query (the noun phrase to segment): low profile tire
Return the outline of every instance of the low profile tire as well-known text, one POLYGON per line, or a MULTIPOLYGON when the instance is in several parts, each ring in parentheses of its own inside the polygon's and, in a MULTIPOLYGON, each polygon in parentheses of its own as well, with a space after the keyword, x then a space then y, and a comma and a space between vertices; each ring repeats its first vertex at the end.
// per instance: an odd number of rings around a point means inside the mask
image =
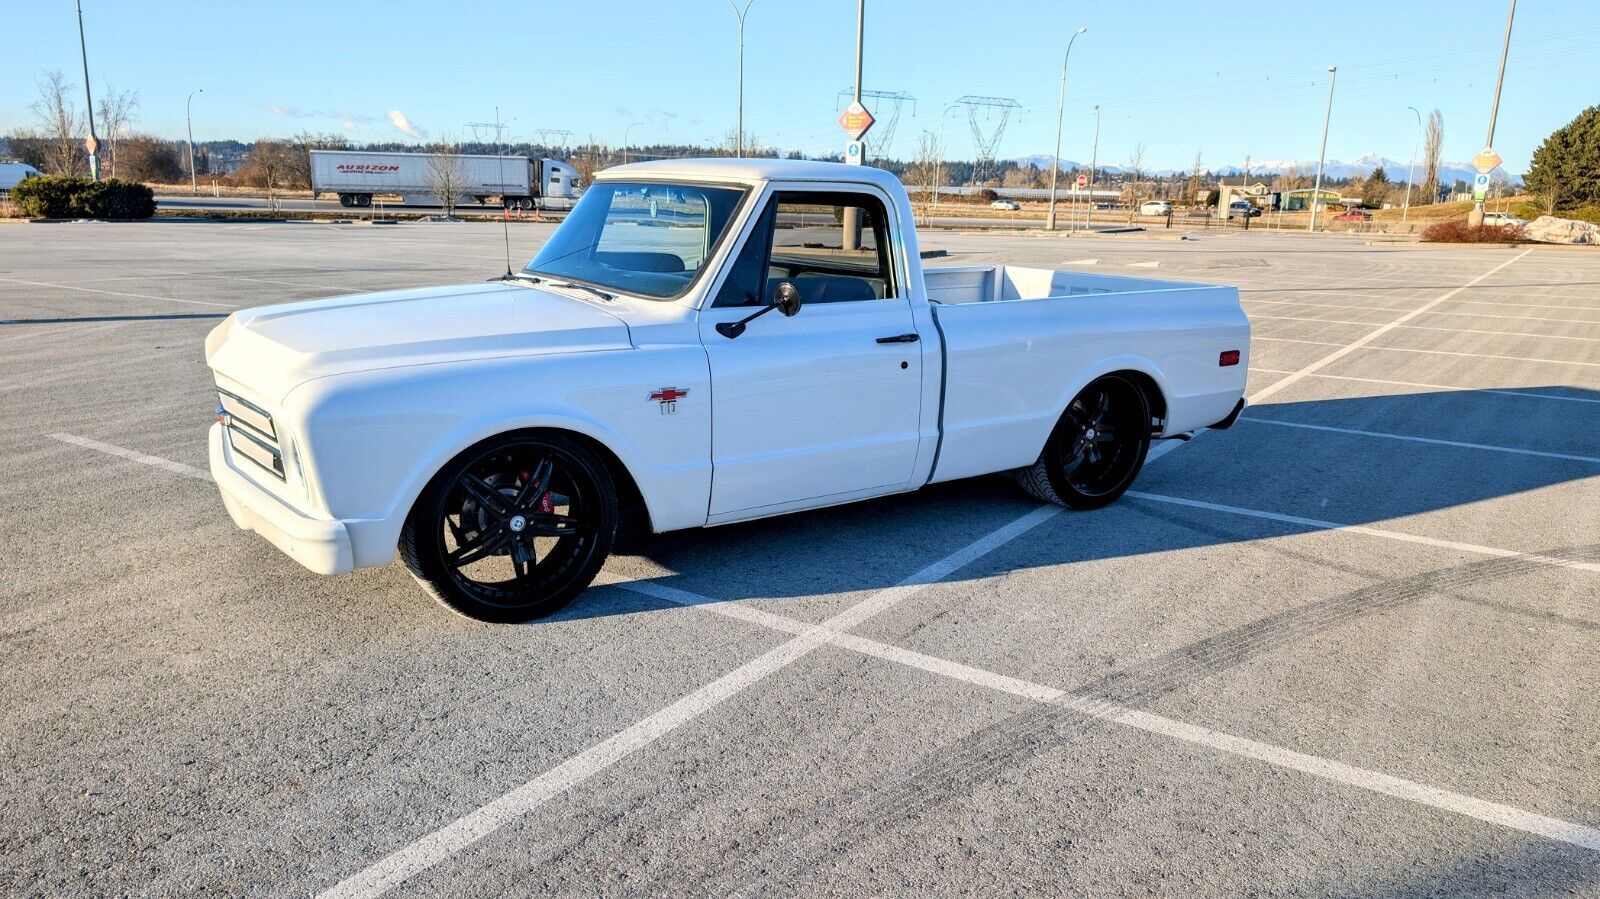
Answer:
POLYGON ((618 525, 617 494, 604 464, 584 444, 559 434, 509 434, 486 441, 461 454, 436 475, 411 511, 400 535, 399 552, 404 563, 428 593, 451 610, 476 619, 495 622, 518 622, 549 615, 572 601, 592 582, 613 547, 618 525))
POLYGON ((1025 491, 1039 500, 1082 510, 1098 509, 1116 500, 1131 486, 1142 467, 1149 447, 1151 424, 1148 398, 1137 384, 1122 375, 1106 375, 1088 384, 1069 404, 1035 464, 1013 473, 1025 491))

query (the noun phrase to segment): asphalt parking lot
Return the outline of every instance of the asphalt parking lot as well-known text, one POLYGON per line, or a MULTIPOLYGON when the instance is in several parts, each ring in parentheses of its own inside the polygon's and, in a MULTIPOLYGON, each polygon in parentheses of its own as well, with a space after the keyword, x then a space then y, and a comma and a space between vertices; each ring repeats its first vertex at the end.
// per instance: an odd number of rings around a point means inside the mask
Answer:
MULTIPOLYGON (((282 300, 494 277, 506 267, 499 227, 485 224, 204 224, 173 221, 126 225, 0 225, 0 638, 7 684, 0 702, 0 892, 7 895, 650 896, 1129 895, 1494 896, 1600 895, 1600 253, 1549 248, 1446 249, 1248 232, 1183 241, 930 232, 922 241, 955 264, 998 260, 1239 285, 1255 327, 1248 413, 1234 429, 1162 444, 1129 497, 1094 514, 1040 507, 999 476, 936 486, 916 494, 740 525, 660 536, 609 563, 599 585, 555 618, 522 626, 480 625, 436 607, 398 565, 323 579, 231 524, 203 470, 213 397, 200 343, 219 313, 282 300)), ((529 257, 549 225, 513 229, 515 264, 529 257)))

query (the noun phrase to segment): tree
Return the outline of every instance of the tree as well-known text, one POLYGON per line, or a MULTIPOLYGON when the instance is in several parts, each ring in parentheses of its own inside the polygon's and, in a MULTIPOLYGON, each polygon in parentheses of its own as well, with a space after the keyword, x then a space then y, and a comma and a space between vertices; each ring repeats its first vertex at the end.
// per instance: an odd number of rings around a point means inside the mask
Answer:
POLYGON ((335 133, 325 133, 321 134, 308 131, 303 131, 294 136, 295 153, 292 159, 288 176, 288 184, 296 189, 312 190, 310 150, 317 149, 345 150, 351 147, 350 141, 343 135, 335 133))
POLYGON ((1146 147, 1143 142, 1138 142, 1130 153, 1128 168, 1130 177, 1128 190, 1128 221, 1131 225, 1140 197, 1142 171, 1145 159, 1146 147))
POLYGON ((920 189, 925 204, 933 197, 939 175, 940 154, 935 136, 930 131, 923 131, 919 139, 915 160, 907 170, 906 183, 920 189))
POLYGON ((459 155, 458 148, 447 140, 430 156, 425 174, 425 180, 430 191, 439 201, 446 216, 451 216, 464 193, 466 182, 466 172, 459 155))
POLYGON ((119 142, 137 120, 139 103, 137 92, 124 90, 119 92, 106 82, 97 105, 97 114, 107 139, 107 153, 109 177, 118 178, 119 142))
POLYGON ((1525 181, 1527 186, 1535 192, 1554 196, 1570 207, 1600 203, 1600 104, 1581 111, 1571 122, 1549 135, 1535 151, 1525 181))
POLYGON ((1360 194, 1364 205, 1371 206, 1381 206, 1387 199, 1392 186, 1383 167, 1379 164, 1365 180, 1361 187, 1360 194))
POLYGON ((37 80, 39 99, 29 106, 40 126, 47 141, 42 169, 48 174, 79 175, 87 172, 87 154, 83 144, 85 132, 85 118, 69 98, 74 87, 58 69, 46 73, 37 80))
POLYGON ((267 189, 269 201, 275 199, 275 193, 288 185, 295 163, 296 149, 287 141, 262 138, 255 141, 243 166, 236 174, 237 180, 243 184, 267 189))
POLYGON ((120 158, 119 166, 123 178, 134 181, 171 184, 186 180, 178 143, 146 134, 129 134, 122 136, 118 153, 120 158))
POLYGON ((1191 204, 1195 202, 1201 190, 1204 171, 1201 151, 1197 151, 1194 158, 1189 177, 1184 192, 1185 197, 1191 204))
POLYGON ((1434 203, 1438 197, 1440 184, 1439 179, 1443 139, 1442 113, 1436 108, 1430 112, 1427 122, 1423 153, 1424 175, 1422 183, 1421 200, 1422 205, 1434 203))

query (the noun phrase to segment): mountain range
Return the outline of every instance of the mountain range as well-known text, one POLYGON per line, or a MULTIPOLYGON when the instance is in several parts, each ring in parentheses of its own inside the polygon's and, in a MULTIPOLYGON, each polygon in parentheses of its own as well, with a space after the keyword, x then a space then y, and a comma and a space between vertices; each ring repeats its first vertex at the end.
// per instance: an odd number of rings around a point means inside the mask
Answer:
MULTIPOLYGON (((1410 161, 1389 159, 1374 152, 1349 161, 1329 160, 1324 163, 1325 178, 1344 179, 1356 176, 1365 177, 1381 165, 1391 181, 1404 182, 1410 161)), ((1280 174, 1292 167, 1297 168, 1302 175, 1312 176, 1316 173, 1317 160, 1263 160, 1250 162, 1249 175, 1280 174)), ((1440 180, 1446 183, 1459 179, 1470 183, 1477 172, 1470 162, 1442 162, 1440 170, 1440 180)), ((1213 165, 1207 163, 1206 168, 1214 174, 1226 177, 1237 177, 1245 171, 1241 164, 1213 165)), ((1048 153, 1016 158, 1018 164, 1048 168, 1053 157, 1048 153)), ((1171 169, 1159 169, 1145 173, 1153 177, 1164 177, 1187 173, 1171 169)), ((1128 171, 1127 167, 1113 164, 1101 164, 1100 171, 1117 174, 1128 171)), ((1087 168, 1086 164, 1062 159, 1063 168, 1087 168)), ((1522 175, 1507 173, 1514 184, 1522 183, 1522 175)), ((1416 177, 1421 178, 1421 166, 1419 162, 1416 177)))

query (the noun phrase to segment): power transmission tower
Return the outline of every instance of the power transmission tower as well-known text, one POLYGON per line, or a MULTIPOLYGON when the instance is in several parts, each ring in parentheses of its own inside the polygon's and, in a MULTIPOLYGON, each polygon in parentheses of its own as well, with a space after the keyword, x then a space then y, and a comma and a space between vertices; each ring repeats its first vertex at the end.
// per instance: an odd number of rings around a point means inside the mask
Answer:
POLYGON ((539 136, 540 145, 547 149, 563 148, 567 147, 573 134, 571 130, 557 129, 534 129, 533 133, 539 136))
POLYGON ((976 157, 974 171, 974 181, 981 183, 994 175, 995 152, 1007 126, 1012 111, 1022 107, 1015 99, 972 95, 967 95, 955 100, 956 104, 967 108, 974 141, 976 157), (985 135, 986 125, 989 131, 985 135))
MULTIPOLYGON (((862 89, 860 96, 878 101, 869 108, 875 119, 871 138, 867 138, 877 158, 886 158, 904 105, 910 102, 912 115, 916 116, 916 98, 905 91, 883 91, 862 89)), ((846 99, 853 98, 854 88, 839 90, 836 108, 840 107, 846 99)))

